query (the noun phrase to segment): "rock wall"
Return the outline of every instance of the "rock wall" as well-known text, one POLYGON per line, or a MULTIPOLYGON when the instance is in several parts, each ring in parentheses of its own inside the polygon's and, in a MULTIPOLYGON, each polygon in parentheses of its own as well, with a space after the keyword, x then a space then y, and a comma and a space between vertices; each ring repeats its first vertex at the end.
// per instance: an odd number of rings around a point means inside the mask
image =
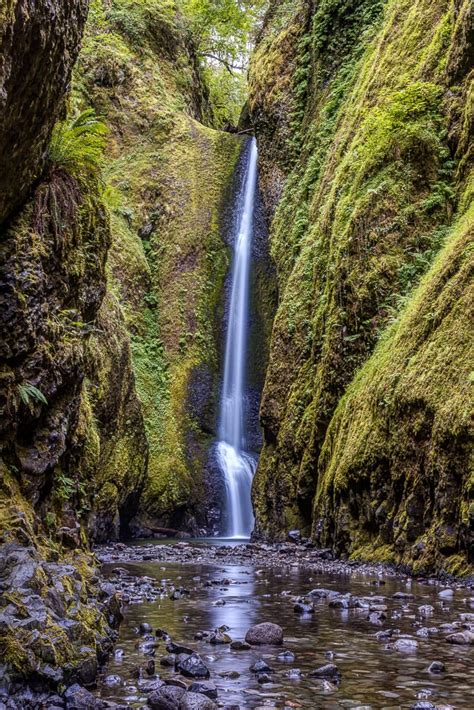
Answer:
POLYGON ((9 215, 0 230, 0 398, 2 414, 0 429, 0 678, 0 693, 18 698, 18 707, 37 707, 61 686, 77 681, 88 686, 94 682, 98 664, 110 650, 119 616, 119 603, 112 591, 101 587, 88 546, 93 539, 117 538, 135 509, 145 474, 147 448, 141 411, 134 385, 129 339, 120 309, 107 290, 106 265, 111 236, 100 167, 101 131, 90 117, 81 125, 73 118, 54 124, 61 114, 86 15, 87 3, 15 3, 7 5, 2 27, 3 104, 2 109, 2 177, 9 185, 2 193, 2 217, 9 215), (45 698, 24 693, 25 681, 45 698))
POLYGON ((245 138, 212 130, 212 109, 197 67, 193 47, 183 19, 175 4, 161 1, 134 3, 119 0, 113 3, 93 2, 74 84, 77 101, 94 106, 110 128, 108 174, 113 244, 109 258, 111 288, 122 308, 131 339, 133 361, 149 446, 148 480, 142 499, 140 514, 132 523, 135 534, 150 534, 150 527, 181 528, 195 533, 204 527, 210 529, 219 517, 219 509, 210 510, 209 500, 219 502, 219 483, 209 452, 216 431, 217 397, 219 379, 223 284, 229 263, 229 250, 225 238, 234 172, 245 138))
POLYGON ((448 250, 473 225, 466 213, 469 202, 469 167, 472 156, 471 100, 473 21, 470 3, 418 0, 414 3, 357 1, 349 7, 338 1, 288 3, 272 3, 251 67, 250 111, 259 137, 266 202, 272 221, 270 243, 277 267, 281 298, 273 332, 270 358, 261 411, 266 441, 254 485, 258 532, 275 538, 298 526, 341 554, 377 557, 427 567, 464 571, 472 564, 468 509, 470 491, 467 411, 463 408, 468 376, 462 364, 451 376, 449 362, 467 363, 467 343, 458 308, 467 316, 468 301, 458 304, 465 282, 461 256, 458 275, 439 280, 430 272, 431 286, 415 287, 443 246, 448 250), (426 367, 436 338, 445 355, 445 367, 430 365, 431 383, 414 361, 426 367), (444 313, 435 335, 420 325, 441 299, 444 313), (412 330, 412 341, 402 343, 393 322, 412 330), (387 342, 391 342, 391 358, 379 360, 387 342), (451 277, 460 284, 457 295, 448 287, 451 277), (412 401, 400 381, 411 382, 412 401))
POLYGON ((2 119, 0 126, 0 155, 9 155, 9 160, 3 162, 0 177, 0 224, 20 205, 31 189, 32 182, 40 176, 52 128, 64 109, 63 100, 70 81, 71 72, 77 56, 87 14, 88 0, 75 0, 65 3, 60 0, 46 0, 40 3, 33 0, 5 0, 0 9, 0 112, 2 119), (55 75, 55 82, 45 82, 42 78, 55 75))

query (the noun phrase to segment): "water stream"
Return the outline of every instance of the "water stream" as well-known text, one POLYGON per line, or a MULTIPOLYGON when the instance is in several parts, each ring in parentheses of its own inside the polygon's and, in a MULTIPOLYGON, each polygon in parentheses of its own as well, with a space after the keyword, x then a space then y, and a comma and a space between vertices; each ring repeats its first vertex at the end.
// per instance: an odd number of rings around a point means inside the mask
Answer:
POLYGON ((255 203, 257 184, 257 150, 256 141, 252 137, 242 189, 237 197, 236 212, 236 231, 231 276, 231 291, 225 350, 224 375, 219 426, 219 441, 217 445, 217 456, 219 465, 224 477, 226 490, 227 538, 249 538, 254 523, 251 500, 251 485, 257 462, 245 449, 245 412, 244 408, 248 326, 250 267, 255 203))
MULTIPOLYGON (((110 661, 99 684, 98 695, 136 709, 146 707, 145 677, 137 681, 137 669, 154 658, 160 678, 172 684, 184 679, 172 668, 163 667, 159 660, 167 654, 166 641, 155 638, 155 628, 165 629, 174 640, 198 652, 210 670, 212 682, 217 685, 219 706, 253 710, 261 708, 343 710, 409 710, 418 702, 430 703, 439 710, 467 710, 474 707, 474 683, 472 675, 472 647, 447 644, 443 625, 473 613, 474 599, 467 590, 458 590, 448 600, 440 599, 438 588, 396 578, 375 579, 371 574, 340 575, 315 573, 295 567, 289 559, 278 568, 260 568, 247 564, 233 564, 225 558, 220 562, 146 562, 120 563, 120 575, 116 573, 117 564, 109 564, 103 570, 114 581, 126 578, 123 574, 144 575, 141 580, 148 585, 152 579, 163 586, 163 593, 143 604, 132 603, 127 606, 118 644, 120 650, 110 661), (369 619, 367 609, 331 609, 326 598, 315 602, 315 613, 308 615, 294 613, 294 595, 306 594, 316 587, 358 596, 386 606, 386 619, 378 625, 369 619), (250 625, 265 621, 276 621, 284 628, 284 646, 233 650, 228 644, 214 645, 205 639, 198 640, 200 631, 217 629, 225 624, 232 639, 242 640, 250 625), (311 677, 310 670, 329 662, 337 664, 343 680, 337 683, 311 677), (250 667, 262 657, 270 667, 270 682, 262 684, 250 667), (151 624, 153 652, 151 657, 137 629, 143 620, 151 624), (416 639, 417 647, 409 653, 397 650, 393 642, 401 638, 416 639), (437 674, 427 671, 433 660, 445 664, 445 672, 437 674), (186 592, 176 601, 169 590, 185 588, 186 592), (394 632, 393 638, 378 639, 377 632, 394 632), (118 682, 109 687, 104 681, 112 673, 118 682), (407 593, 406 598, 396 598, 397 591, 407 593), (285 658, 280 655, 284 650, 294 655, 285 658)), ((147 551, 151 557, 154 552, 149 544, 147 551)))

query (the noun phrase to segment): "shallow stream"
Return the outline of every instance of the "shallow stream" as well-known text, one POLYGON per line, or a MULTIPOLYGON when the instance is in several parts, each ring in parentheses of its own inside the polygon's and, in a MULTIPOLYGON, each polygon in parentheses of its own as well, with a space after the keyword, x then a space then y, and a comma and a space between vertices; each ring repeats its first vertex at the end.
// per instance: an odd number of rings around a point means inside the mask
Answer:
MULTIPOLYGON (((117 675, 121 680, 120 685, 110 687, 100 682, 98 695, 127 704, 134 709, 146 705, 147 695, 139 689, 136 671, 148 658, 137 647, 142 639, 136 628, 143 622, 167 631, 172 639, 198 652, 210 670, 211 679, 218 688, 218 702, 221 706, 295 708, 411 708, 416 702, 427 701, 438 707, 474 708, 473 647, 446 643, 446 632, 439 625, 461 619, 459 615, 474 612, 472 589, 455 589, 452 598, 439 598, 440 587, 389 577, 317 574, 291 565, 271 568, 229 564, 201 564, 169 562, 141 562, 106 564, 103 570, 108 577, 126 579, 126 573, 152 578, 165 590, 153 601, 127 605, 118 643, 119 652, 108 665, 103 676, 117 675), (227 625, 232 640, 243 640, 250 625, 271 620, 284 628, 284 642, 282 647, 253 647, 249 650, 231 650, 229 645, 211 645, 207 640, 194 640, 197 633, 227 625), (377 602, 387 606, 386 620, 368 620, 368 609, 339 609, 329 607, 328 599, 314 600, 315 613, 305 616, 294 612, 294 597, 303 596, 316 588, 324 588, 360 597, 385 597, 377 602), (336 663, 341 674, 340 683, 308 677, 308 672, 329 662, 336 663), (270 683, 261 684, 248 668, 262 657, 271 668, 270 683), (393 649, 393 642, 405 636, 417 641, 417 648, 410 653, 393 649), (442 661, 447 671, 436 675, 427 671, 431 661, 442 661), (379 640, 375 634, 390 629, 398 630, 391 639, 379 640), (291 651, 296 658, 289 662, 277 660, 282 651, 291 651), (414 594, 413 598, 394 600, 393 595, 399 591, 414 594), (182 587, 187 591, 177 599, 171 599, 173 589, 182 587), (417 635, 421 628, 437 628, 429 636, 417 635), (418 608, 429 604, 435 609, 426 616, 418 608), (232 672, 238 673, 238 677, 223 677, 232 672), (125 571, 118 574, 112 571, 118 567, 125 571)), ((178 676, 173 669, 161 667, 159 661, 166 653, 166 641, 160 640, 155 650, 156 671, 163 680, 178 676)))

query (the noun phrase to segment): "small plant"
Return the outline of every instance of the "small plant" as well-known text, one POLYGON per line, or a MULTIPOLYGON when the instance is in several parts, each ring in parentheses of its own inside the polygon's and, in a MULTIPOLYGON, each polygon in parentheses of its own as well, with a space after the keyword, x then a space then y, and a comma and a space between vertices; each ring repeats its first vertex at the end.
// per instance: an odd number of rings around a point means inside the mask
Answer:
POLYGON ((38 401, 44 404, 48 404, 47 400, 44 394, 35 386, 31 383, 27 381, 25 384, 20 384, 17 386, 21 401, 30 409, 30 412, 33 412, 34 408, 34 401, 38 401))
POLYGON ((60 123, 54 129, 49 149, 49 161, 54 168, 61 168, 78 181, 80 187, 88 187, 91 181, 95 181, 99 178, 104 148, 106 143, 107 127, 96 115, 94 109, 90 108, 80 113, 74 120, 60 123))
POLYGON ((65 242, 65 235, 69 232, 75 233, 77 210, 82 203, 85 195, 98 193, 101 186, 101 162, 106 140, 107 128, 96 116, 93 109, 88 109, 71 121, 67 121, 57 124, 53 132, 48 154, 49 172, 45 180, 36 191, 35 199, 33 224, 36 232, 42 237, 51 232, 57 249, 62 250, 65 242))
POLYGON ((64 474, 60 473, 56 475, 55 484, 55 492, 58 498, 63 501, 69 500, 77 491, 77 486, 75 481, 64 474))

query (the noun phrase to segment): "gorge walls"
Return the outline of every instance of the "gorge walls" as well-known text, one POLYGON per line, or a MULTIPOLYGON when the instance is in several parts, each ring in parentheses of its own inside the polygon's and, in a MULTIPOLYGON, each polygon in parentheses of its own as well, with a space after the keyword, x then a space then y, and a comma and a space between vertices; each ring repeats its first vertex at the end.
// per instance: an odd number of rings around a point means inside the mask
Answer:
POLYGON ((272 2, 251 64, 249 109, 259 138, 264 198, 271 223, 270 244, 277 267, 281 299, 272 336, 270 361, 261 411, 265 443, 253 489, 259 533, 276 538, 297 526, 340 554, 408 563, 420 570, 431 568, 466 571, 472 563, 472 477, 470 471, 469 419, 470 353, 467 324, 472 304, 468 243, 472 234, 472 77, 473 27, 472 9, 468 2, 341 2, 272 2))

